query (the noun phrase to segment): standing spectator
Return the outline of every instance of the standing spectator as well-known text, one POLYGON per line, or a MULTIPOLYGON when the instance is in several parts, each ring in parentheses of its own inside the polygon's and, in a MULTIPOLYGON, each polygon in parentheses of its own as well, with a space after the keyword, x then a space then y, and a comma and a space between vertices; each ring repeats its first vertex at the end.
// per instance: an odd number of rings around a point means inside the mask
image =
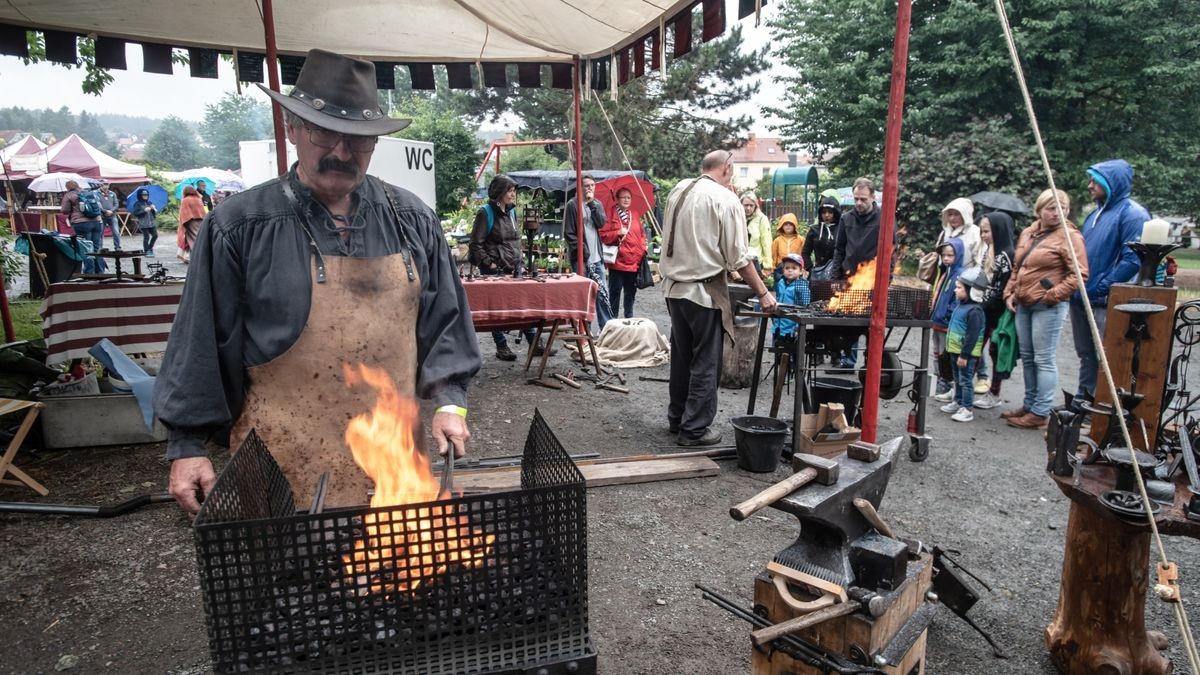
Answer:
POLYGON ((953 238, 959 238, 965 246, 968 266, 979 257, 980 249, 980 234, 978 226, 973 222, 974 207, 971 201, 965 198, 957 198, 948 203, 941 213, 942 229, 938 240, 939 244, 953 238))
POLYGON ((98 192, 102 213, 102 221, 111 231, 114 244, 114 250, 121 250, 120 227, 116 214, 119 204, 119 197, 111 190, 108 180, 102 180, 98 192))
MULTIPOLYGON (((1088 190, 1098 207, 1083 221, 1082 236, 1086 250, 1086 266, 1092 273, 1087 281, 1086 290, 1100 335, 1104 336, 1109 289, 1113 284, 1132 280, 1139 269, 1138 256, 1124 244, 1140 240, 1143 224, 1151 218, 1146 209, 1130 197, 1134 170, 1124 159, 1113 159, 1093 165, 1087 171, 1089 177, 1088 190)), ((1076 353, 1079 359, 1079 381, 1075 396, 1079 400, 1094 400, 1098 368, 1098 356, 1086 315, 1081 294, 1076 291, 1070 301, 1070 318, 1076 353)))
POLYGON ((207 191, 206 183, 203 179, 196 182, 196 189, 207 212, 210 211, 214 208, 214 203, 211 197, 207 191))
POLYGON ((190 262, 191 253, 198 236, 206 214, 202 201, 197 190, 190 185, 185 187, 179 211, 179 228, 177 234, 178 258, 186 264, 190 262))
POLYGON ((723 333, 732 333, 733 316, 726 279, 727 272, 737 271, 761 300, 762 311, 772 313, 778 304, 756 273, 748 254, 744 210, 728 187, 734 171, 732 153, 720 149, 707 154, 702 161, 700 178, 682 180, 669 194, 663 232, 665 244, 660 266, 664 279, 663 291, 671 319, 670 403, 667 412, 669 432, 678 434, 678 446, 716 445, 722 434, 711 428, 717 409, 719 372, 722 359, 723 333))
POLYGON ((854 208, 841 215, 837 231, 833 261, 835 279, 848 277, 854 274, 860 265, 875 259, 877 254, 880 223, 880 212, 874 200, 875 189, 872 179, 861 177, 854 181, 852 192, 854 200, 854 208))
POLYGON ((610 307, 612 316, 617 317, 622 304, 622 291, 624 294, 624 318, 632 318, 634 302, 637 289, 636 283, 638 270, 647 252, 645 231, 640 219, 642 214, 631 211, 632 193, 628 188, 621 188, 616 194, 617 202, 606 225, 599 233, 604 244, 618 246, 616 260, 609 266, 608 275, 610 307))
MULTIPOLYGON (((798 254, 789 254, 780 265, 781 277, 775 286, 776 301, 781 305, 808 306, 811 302, 811 290, 807 280, 809 275, 805 268, 803 259, 798 254)), ((773 342, 777 346, 794 339, 798 326, 794 320, 776 317, 773 321, 773 342)))
MULTIPOLYGON (((82 191, 76 181, 70 180, 64 185, 67 189, 60 201, 60 211, 68 215, 69 221, 76 235, 82 237, 91 244, 93 251, 100 251, 103 247, 103 227, 102 216, 103 210, 100 205, 98 195, 93 191, 82 191)), ((83 262, 83 273, 88 274, 103 273, 106 269, 106 264, 103 258, 87 256, 83 262)))
MULTIPOLYGON (((1061 221, 1055 199, 1065 215, 1069 211, 1070 201, 1066 192, 1047 189, 1041 194, 1035 204, 1036 221, 1022 232, 1016 247, 1014 268, 1005 292, 1006 306, 1016 314, 1016 326, 1026 389, 1023 404, 1018 408, 1001 413, 1010 426, 1035 429, 1045 426, 1058 385, 1056 351, 1067 309, 1067 301, 1077 289, 1067 237, 1072 238, 1076 251, 1084 249, 1083 237, 1072 223, 1061 221)), ((1080 259, 1081 271, 1086 281, 1088 275, 1087 260, 1080 259)))
POLYGON ((984 341, 984 312, 979 303, 987 287, 987 278, 979 267, 972 267, 965 270, 955 282, 953 291, 957 303, 950 320, 945 349, 951 360, 954 379, 953 399, 941 408, 942 412, 953 413, 952 421, 969 422, 973 420, 974 391, 974 375, 975 365, 982 352, 984 341))
POLYGON ((601 241, 599 231, 607 223, 603 206, 600 201, 595 199, 596 180, 591 175, 584 174, 581 181, 584 203, 583 215, 584 227, 583 253, 585 266, 583 270, 578 269, 578 213, 577 200, 573 198, 568 199, 565 207, 563 220, 564 236, 567 245, 570 262, 576 273, 592 279, 597 285, 596 297, 597 323, 601 331, 613 316, 603 262, 601 241))
POLYGON ((801 254, 807 269, 814 280, 827 280, 833 278, 832 260, 834 255, 838 224, 841 213, 838 199, 834 197, 823 197, 819 203, 817 221, 810 228, 804 240, 801 254))
MULTIPOLYGON (((489 201, 477 211, 470 237, 469 258, 485 275, 498 275, 519 273, 521 265, 521 244, 515 216, 517 187, 515 182, 506 175, 501 174, 494 177, 488 187, 489 201)), ((516 361, 516 356, 508 346, 505 331, 492 331, 496 358, 502 361, 516 361)), ((544 346, 539 340, 535 346, 536 329, 530 327, 522 331, 535 356, 541 356, 544 346)))
POLYGON ((1012 219, 1008 214, 997 211, 984 216, 979 224, 983 255, 979 263, 988 276, 988 287, 984 294, 983 307, 985 315, 985 337, 987 344, 985 352, 990 358, 990 373, 982 370, 988 365, 986 358, 980 358, 980 379, 989 385, 982 393, 976 386, 975 408, 989 409, 999 404, 1001 383, 1011 373, 1002 371, 998 365, 1001 361, 997 345, 991 338, 1007 309, 1004 302, 1004 291, 1012 272, 1015 251, 1012 219))
POLYGON ((946 348, 949 325, 958 302, 955 283, 966 266, 965 245, 959 238, 952 238, 939 246, 938 252, 941 258, 938 275, 933 287, 934 306, 931 314, 932 328, 932 345, 934 360, 938 367, 938 374, 934 399, 943 402, 948 402, 955 398, 953 367, 949 353, 946 348))
POLYGON ((759 200, 753 191, 747 191, 742 194, 740 199, 746 215, 749 244, 749 254, 754 261, 760 275, 765 278, 772 273, 767 267, 773 260, 773 238, 770 220, 762 211, 759 205, 759 200))
POLYGON ((777 235, 772 243, 772 251, 771 260, 773 269, 777 269, 788 255, 801 253, 805 243, 805 238, 798 235, 798 218, 792 213, 786 213, 781 217, 777 227, 777 235))
POLYGON ((139 188, 136 193, 136 200, 131 211, 138 224, 137 229, 142 233, 144 254, 148 257, 155 257, 154 247, 158 238, 156 221, 157 209, 154 204, 150 202, 148 189, 139 188))

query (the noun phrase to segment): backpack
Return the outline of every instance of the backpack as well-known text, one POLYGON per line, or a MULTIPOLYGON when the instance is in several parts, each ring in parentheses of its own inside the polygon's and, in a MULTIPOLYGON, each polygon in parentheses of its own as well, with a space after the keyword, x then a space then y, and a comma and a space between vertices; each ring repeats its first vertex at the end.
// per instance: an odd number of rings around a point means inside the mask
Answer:
POLYGON ((82 214, 87 217, 94 218, 101 216, 102 210, 99 198, 96 192, 92 190, 79 191, 79 209, 82 214))

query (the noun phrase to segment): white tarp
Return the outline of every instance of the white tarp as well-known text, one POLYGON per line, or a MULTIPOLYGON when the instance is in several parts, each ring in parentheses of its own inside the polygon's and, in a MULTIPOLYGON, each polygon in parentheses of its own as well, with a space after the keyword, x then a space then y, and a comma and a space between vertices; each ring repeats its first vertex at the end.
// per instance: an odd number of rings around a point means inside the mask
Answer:
MULTIPOLYGON (((280 54, 302 54, 315 47, 378 61, 524 61, 569 62, 575 54, 593 58, 625 45, 659 25, 660 19, 669 19, 694 0, 384 0, 357 0, 353 2, 330 2, 326 0, 282 0, 273 3, 277 48, 280 54)), ((176 0, 52 0, 8 0, 0 4, 0 22, 37 28, 63 30, 181 46, 228 48, 265 51, 263 24, 259 4, 251 0, 211 0, 200 9, 176 0)))

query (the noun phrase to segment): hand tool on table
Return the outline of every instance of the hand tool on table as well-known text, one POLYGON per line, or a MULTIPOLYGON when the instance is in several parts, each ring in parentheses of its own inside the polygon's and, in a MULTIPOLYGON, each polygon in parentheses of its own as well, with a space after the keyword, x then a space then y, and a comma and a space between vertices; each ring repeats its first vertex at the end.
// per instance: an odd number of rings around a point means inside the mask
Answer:
POLYGON ((809 454, 799 453, 792 456, 793 469, 796 473, 792 476, 777 483, 741 503, 731 507, 729 515, 740 522, 759 510, 776 502, 814 480, 822 485, 832 485, 837 482, 839 475, 839 465, 837 461, 809 454))

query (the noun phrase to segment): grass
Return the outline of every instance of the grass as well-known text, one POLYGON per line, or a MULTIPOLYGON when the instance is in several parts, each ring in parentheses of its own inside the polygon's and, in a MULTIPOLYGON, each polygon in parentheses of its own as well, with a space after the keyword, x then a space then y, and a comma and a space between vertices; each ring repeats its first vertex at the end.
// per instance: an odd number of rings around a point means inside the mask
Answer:
POLYGON ((41 300, 23 300, 9 302, 16 340, 28 340, 39 339, 43 337, 42 326, 42 319, 39 313, 41 305, 41 300))
POLYGON ((1183 269, 1200 270, 1200 249, 1189 248, 1185 249, 1180 248, 1171 253, 1180 268, 1183 269))

